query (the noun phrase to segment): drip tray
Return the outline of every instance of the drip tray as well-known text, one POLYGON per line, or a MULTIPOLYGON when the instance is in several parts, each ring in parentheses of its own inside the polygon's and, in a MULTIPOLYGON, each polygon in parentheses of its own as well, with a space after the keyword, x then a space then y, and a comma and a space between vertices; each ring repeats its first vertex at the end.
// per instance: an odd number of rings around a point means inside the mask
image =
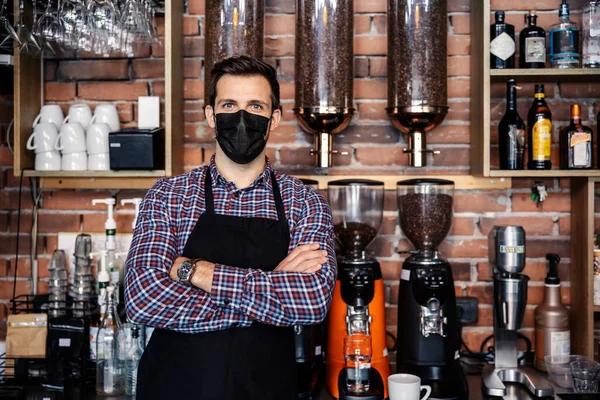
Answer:
POLYGON ((586 394, 578 393, 567 393, 557 394, 557 395, 560 399, 567 400, 596 400, 600 399, 600 392, 598 393, 590 393, 586 394))

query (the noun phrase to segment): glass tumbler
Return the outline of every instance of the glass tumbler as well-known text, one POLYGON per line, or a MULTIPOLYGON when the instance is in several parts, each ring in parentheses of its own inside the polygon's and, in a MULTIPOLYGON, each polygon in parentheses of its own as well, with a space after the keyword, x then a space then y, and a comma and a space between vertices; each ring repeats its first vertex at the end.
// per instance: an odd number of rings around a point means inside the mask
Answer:
POLYGON ((573 388, 576 393, 594 393, 598 391, 598 377, 600 370, 600 364, 597 363, 591 360, 581 360, 570 363, 570 369, 573 380, 573 388))
POLYGON ((346 337, 344 341, 345 349, 346 389, 352 393, 364 393, 368 391, 370 386, 369 373, 371 365, 372 345, 371 336, 367 335, 351 335, 346 337))

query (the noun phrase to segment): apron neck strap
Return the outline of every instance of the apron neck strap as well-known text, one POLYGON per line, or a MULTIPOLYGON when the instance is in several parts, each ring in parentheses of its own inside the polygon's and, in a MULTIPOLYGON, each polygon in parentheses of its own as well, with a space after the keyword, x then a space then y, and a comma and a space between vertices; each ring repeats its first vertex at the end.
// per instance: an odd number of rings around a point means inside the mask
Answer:
MULTIPOLYGON (((283 202, 275 175, 275 173, 271 170, 271 181, 273 189, 273 193, 278 216, 279 222, 287 224, 283 202)), ((212 187, 212 179, 210 171, 210 168, 207 168, 204 185, 205 193, 205 207, 207 213, 214 214, 214 199, 212 187)))

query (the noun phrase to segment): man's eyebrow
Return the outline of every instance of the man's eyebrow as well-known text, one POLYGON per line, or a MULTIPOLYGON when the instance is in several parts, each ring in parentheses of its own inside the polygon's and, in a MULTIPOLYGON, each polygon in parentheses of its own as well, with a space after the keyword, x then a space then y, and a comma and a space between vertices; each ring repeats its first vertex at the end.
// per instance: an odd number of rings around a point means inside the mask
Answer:
POLYGON ((265 101, 259 100, 251 100, 250 99, 249 104, 257 104, 261 105, 268 106, 268 105, 265 101))
POLYGON ((236 103, 238 102, 232 99, 222 99, 218 101, 217 104, 230 103, 238 104, 236 103))

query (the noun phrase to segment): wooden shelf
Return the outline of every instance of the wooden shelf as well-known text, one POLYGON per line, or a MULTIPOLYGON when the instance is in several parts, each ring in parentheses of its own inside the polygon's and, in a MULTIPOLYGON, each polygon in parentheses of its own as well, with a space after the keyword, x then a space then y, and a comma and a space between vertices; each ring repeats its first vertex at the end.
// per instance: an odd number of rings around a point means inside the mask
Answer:
POLYGON ((596 312, 600 312, 600 306, 593 306, 593 311, 596 312))
POLYGON ((504 177, 509 178, 513 177, 526 178, 560 178, 583 177, 600 177, 600 170, 595 169, 587 170, 556 170, 551 170, 489 170, 489 177, 504 177))
POLYGON ((138 177, 142 178, 153 177, 157 178, 166 176, 166 170, 144 171, 38 171, 32 170, 34 171, 26 170, 23 175, 27 177, 54 178, 133 178, 138 177))
POLYGON ((327 189, 328 182, 337 180, 348 179, 367 179, 371 180, 382 181, 386 190, 396 190, 398 181, 413 179, 444 179, 454 181, 455 185, 455 189, 460 190, 483 189, 509 189, 513 186, 511 179, 503 178, 486 178, 467 175, 297 175, 296 177, 302 179, 309 179, 318 181, 318 188, 321 190, 327 189))
POLYGON ((587 69, 582 68, 576 69, 558 69, 546 68, 544 69, 490 69, 490 76, 495 77, 530 77, 534 78, 539 77, 576 77, 583 76, 588 78, 593 77, 600 77, 600 69, 587 69))

